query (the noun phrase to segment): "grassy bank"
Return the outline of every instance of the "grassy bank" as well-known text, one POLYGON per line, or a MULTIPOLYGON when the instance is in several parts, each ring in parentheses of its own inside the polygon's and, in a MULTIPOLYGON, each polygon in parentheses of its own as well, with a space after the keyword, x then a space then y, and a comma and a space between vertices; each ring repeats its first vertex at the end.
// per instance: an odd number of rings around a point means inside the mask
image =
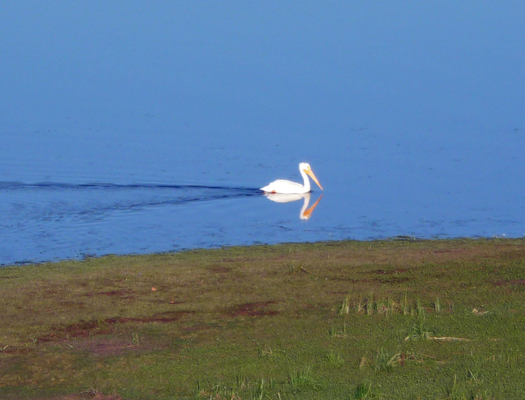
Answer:
POLYGON ((0 399, 15 399, 241 399, 525 399, 525 240, 453 240, 405 242, 396 241, 335 243, 245 247, 145 256, 113 257, 0 269, 0 399))

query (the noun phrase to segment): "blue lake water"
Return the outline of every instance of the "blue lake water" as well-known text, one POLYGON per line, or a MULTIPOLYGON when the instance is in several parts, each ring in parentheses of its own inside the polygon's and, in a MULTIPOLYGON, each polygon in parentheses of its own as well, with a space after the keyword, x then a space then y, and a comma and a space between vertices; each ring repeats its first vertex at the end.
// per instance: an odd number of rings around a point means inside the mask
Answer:
POLYGON ((523 30, 525 3, 517 1, 374 2, 247 2, 91 1, 3 2, 0 27, 0 265, 78 258, 108 254, 150 253, 230 245, 409 236, 421 238, 525 236, 525 36, 523 30), (298 163, 308 161, 325 190, 315 187, 309 198, 282 203, 263 196, 257 189, 278 178, 300 181, 298 163))

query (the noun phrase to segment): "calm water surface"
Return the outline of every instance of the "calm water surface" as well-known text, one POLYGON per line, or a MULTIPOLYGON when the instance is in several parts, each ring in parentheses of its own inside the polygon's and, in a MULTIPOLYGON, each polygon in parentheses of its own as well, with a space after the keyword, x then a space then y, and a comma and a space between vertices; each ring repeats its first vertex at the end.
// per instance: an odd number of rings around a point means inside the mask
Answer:
POLYGON ((0 18, 0 210, 0 265, 86 257, 92 255, 160 252, 243 244, 386 238, 395 236, 434 237, 523 237, 525 233, 525 112, 525 38, 523 34, 524 2, 445 1, 434 4, 415 2, 296 2, 257 4, 242 2, 88 2, 39 1, 3 3, 0 18), (298 162, 308 161, 323 186, 304 198, 273 201, 256 190, 278 177, 299 181, 298 162))

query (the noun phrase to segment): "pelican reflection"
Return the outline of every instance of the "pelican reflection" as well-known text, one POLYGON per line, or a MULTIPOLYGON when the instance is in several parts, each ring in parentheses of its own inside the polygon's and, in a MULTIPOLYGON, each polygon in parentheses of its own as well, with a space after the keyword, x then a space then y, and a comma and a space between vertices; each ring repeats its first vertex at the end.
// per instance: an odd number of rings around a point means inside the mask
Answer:
POLYGON ((313 211, 319 203, 323 195, 320 196, 317 200, 312 206, 308 208, 311 196, 311 194, 309 193, 283 194, 279 193, 266 193, 265 196, 270 200, 279 203, 286 203, 299 200, 304 199, 304 202, 300 212, 300 220, 308 220, 311 216, 313 211))

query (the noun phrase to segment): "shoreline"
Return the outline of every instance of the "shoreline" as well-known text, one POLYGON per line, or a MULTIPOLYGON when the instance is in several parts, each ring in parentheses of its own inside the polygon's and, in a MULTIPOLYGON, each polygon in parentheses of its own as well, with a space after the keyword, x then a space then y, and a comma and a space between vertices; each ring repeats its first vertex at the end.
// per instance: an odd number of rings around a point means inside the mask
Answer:
POLYGON ((54 260, 34 261, 17 261, 11 264, 0 264, 0 270, 4 268, 11 268, 40 265, 53 264, 65 262, 79 262, 91 259, 97 259, 107 257, 124 257, 147 256, 174 254, 199 251, 207 251, 220 250, 232 248, 250 248, 274 246, 297 245, 305 245, 338 243, 351 242, 361 243, 400 242, 426 242, 459 241, 467 241, 518 240, 525 240, 525 237, 509 237, 503 236, 481 237, 468 237, 440 238, 436 237, 432 238, 421 238, 405 235, 392 236, 394 237, 363 240, 352 239, 330 240, 326 240, 311 242, 287 242, 268 244, 257 243, 242 245, 232 245, 216 247, 200 248, 186 248, 178 250, 146 253, 137 253, 115 254, 110 253, 101 255, 86 255, 77 258, 75 257, 54 260))

